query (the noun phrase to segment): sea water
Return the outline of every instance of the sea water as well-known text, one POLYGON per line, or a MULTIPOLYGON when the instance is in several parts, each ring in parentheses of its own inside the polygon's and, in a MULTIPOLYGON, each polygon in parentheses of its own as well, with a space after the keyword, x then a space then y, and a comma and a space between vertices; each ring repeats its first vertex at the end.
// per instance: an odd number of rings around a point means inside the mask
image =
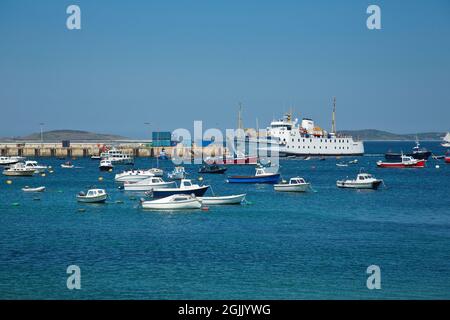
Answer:
MULTIPOLYGON (((276 193, 271 185, 226 184, 226 175, 255 173, 252 166, 230 166, 225 175, 197 175, 198 166, 188 165, 189 178, 211 185, 215 195, 247 193, 248 204, 237 206, 210 206, 208 211, 155 212, 141 210, 139 200, 145 194, 120 191, 113 175, 126 167, 116 167, 113 173, 98 171, 98 161, 87 159, 75 159, 75 169, 61 169, 59 159, 39 158, 39 162, 52 166, 54 172, 32 177, 0 178, 0 299, 290 299, 450 299, 450 165, 430 158, 425 169, 378 169, 376 163, 388 149, 410 151, 414 142, 371 142, 365 144, 367 154, 355 165, 337 168, 336 163, 355 158, 328 158, 324 161, 291 159, 281 160, 282 178, 300 176, 312 183, 313 191, 306 193, 276 193), (355 176, 361 168, 384 180, 385 184, 377 191, 361 191, 336 188, 336 180, 355 176), (110 196, 106 204, 81 204, 76 201, 76 193, 94 186, 106 189, 110 196), (66 271, 69 265, 78 265, 81 271, 81 290, 68 290, 66 283, 69 276, 66 271), (381 273, 381 289, 369 290, 366 285, 369 265, 379 265, 381 273), (27 194, 20 190, 25 186, 47 186, 44 193, 27 194)), ((135 168, 156 167, 155 159, 137 158, 135 168)), ((445 152, 436 141, 422 144, 438 155, 445 152)), ((173 168, 171 161, 159 161, 160 166, 167 172, 173 168)))

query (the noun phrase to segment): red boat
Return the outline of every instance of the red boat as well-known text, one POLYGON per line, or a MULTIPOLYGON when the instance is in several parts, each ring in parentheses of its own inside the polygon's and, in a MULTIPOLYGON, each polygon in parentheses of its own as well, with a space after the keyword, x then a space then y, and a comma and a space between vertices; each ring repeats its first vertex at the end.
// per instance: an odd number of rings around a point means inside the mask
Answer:
POLYGON ((387 162, 379 161, 377 162, 377 166, 381 168, 424 168, 426 163, 426 160, 418 160, 411 157, 402 155, 401 158, 401 162, 387 162))

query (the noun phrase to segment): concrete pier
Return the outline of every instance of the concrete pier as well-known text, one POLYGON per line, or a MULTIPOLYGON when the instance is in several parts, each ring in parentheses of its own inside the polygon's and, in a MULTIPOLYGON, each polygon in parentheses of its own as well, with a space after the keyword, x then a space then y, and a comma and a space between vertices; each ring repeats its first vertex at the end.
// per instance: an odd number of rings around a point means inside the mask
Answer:
POLYGON ((113 146, 122 151, 135 157, 154 157, 158 156, 163 148, 169 157, 177 157, 185 159, 202 157, 209 156, 217 156, 223 153, 227 154, 226 148, 219 145, 211 145, 203 149, 194 145, 191 147, 187 147, 181 144, 169 147, 150 147, 144 143, 115 143, 111 144, 100 142, 72 142, 69 147, 63 147, 61 143, 46 142, 42 143, 36 142, 0 142, 0 156, 45 157, 88 157, 100 155, 101 151, 104 146, 109 147, 113 146))

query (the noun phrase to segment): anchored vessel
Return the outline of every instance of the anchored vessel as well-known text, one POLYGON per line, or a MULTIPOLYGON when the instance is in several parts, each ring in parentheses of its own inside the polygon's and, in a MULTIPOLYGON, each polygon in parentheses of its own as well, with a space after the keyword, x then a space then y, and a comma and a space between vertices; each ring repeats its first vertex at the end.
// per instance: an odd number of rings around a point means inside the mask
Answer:
MULTIPOLYGON (((431 155, 431 151, 428 150, 420 147, 420 143, 416 140, 416 145, 411 153, 407 153, 403 155, 409 156, 415 159, 420 160, 427 160, 431 155)), ((385 158, 388 160, 401 160, 401 158, 403 154, 401 153, 397 153, 389 152, 385 154, 385 158)))
POLYGON ((378 179, 377 179, 373 176, 371 174, 365 173, 359 173, 356 178, 357 179, 338 180, 336 183, 337 187, 342 188, 366 189, 377 189, 383 181, 384 180, 378 179))
POLYGON ((115 148, 113 148, 105 152, 102 152, 100 156, 102 158, 100 159, 105 159, 110 160, 112 164, 128 164, 133 165, 134 163, 134 159, 131 155, 127 154, 126 154, 122 151, 115 148))
POLYGON ((281 120, 272 121, 270 125, 267 129, 267 143, 270 149, 273 143, 278 144, 278 148, 280 155, 311 156, 331 156, 364 155, 364 146, 362 141, 356 141, 352 136, 340 134, 336 132, 335 119, 335 101, 334 99, 332 128, 330 133, 315 124, 313 120, 309 118, 303 118, 301 122, 297 119, 292 119, 292 113, 287 113, 281 120))
POLYGON ((377 162, 377 166, 381 168, 424 168, 426 163, 426 160, 418 160, 413 158, 409 156, 402 155, 401 157, 401 161, 399 162, 385 162, 381 161, 381 160, 377 162))

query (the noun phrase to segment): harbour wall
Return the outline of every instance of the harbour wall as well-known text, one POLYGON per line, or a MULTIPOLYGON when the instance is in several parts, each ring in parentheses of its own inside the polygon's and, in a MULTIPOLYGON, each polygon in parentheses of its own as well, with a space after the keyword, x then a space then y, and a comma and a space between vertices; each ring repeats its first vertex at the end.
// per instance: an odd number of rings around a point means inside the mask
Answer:
POLYGON ((60 143, 56 143, 46 142, 42 143, 36 142, 8 142, 4 143, 0 142, 0 156, 45 157, 88 157, 100 155, 104 146, 110 147, 113 146, 117 149, 122 151, 135 157, 157 157, 164 148, 167 157, 177 157, 185 159, 209 156, 218 156, 223 154, 228 155, 227 148, 219 145, 212 145, 202 148, 194 144, 188 147, 181 144, 175 146, 163 147, 153 147, 143 143, 117 143, 111 144, 100 142, 71 142, 69 146, 65 147, 60 143))

